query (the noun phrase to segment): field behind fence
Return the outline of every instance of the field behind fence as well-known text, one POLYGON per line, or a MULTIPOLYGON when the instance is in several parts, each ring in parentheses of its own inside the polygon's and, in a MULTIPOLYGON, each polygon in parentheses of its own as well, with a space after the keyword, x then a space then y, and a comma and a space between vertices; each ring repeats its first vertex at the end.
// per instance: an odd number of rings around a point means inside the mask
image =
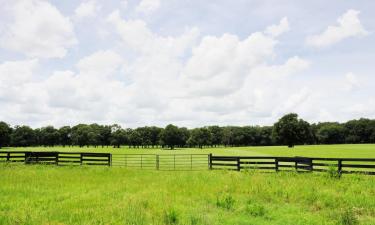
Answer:
POLYGON ((336 172, 341 175, 347 173, 359 173, 371 175, 375 175, 375 158, 329 158, 295 157, 254 156, 217 156, 210 154, 122 154, 75 152, 48 152, 44 151, 40 152, 22 151, 9 151, 7 152, 0 152, 0 162, 16 162, 28 164, 49 164, 62 166, 71 165, 110 166, 133 168, 148 170, 203 170, 212 169, 235 170, 239 171, 244 170, 248 171, 253 170, 265 172, 293 171, 302 172, 336 172))

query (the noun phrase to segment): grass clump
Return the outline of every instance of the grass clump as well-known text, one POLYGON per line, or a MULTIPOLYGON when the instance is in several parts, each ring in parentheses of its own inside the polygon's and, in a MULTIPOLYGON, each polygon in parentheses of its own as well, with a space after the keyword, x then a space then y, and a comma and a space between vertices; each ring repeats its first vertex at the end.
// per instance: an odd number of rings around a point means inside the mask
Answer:
POLYGON ((164 212, 163 221, 164 219, 164 224, 167 225, 173 225, 178 224, 179 220, 179 216, 178 212, 174 209, 169 209, 164 212))
POLYGON ((216 202, 216 206, 227 210, 230 210, 234 208, 235 200, 232 196, 233 195, 227 194, 223 194, 218 196, 217 197, 216 202))

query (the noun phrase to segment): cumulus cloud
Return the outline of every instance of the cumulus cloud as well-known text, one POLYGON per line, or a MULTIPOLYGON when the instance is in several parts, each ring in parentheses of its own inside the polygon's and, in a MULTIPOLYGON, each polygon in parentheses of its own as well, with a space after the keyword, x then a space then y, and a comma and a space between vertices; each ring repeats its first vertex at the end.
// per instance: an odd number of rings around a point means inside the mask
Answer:
POLYGON ((56 7, 45 1, 35 0, 22 0, 18 1, 13 1, 6 4, 11 21, 0 34, 0 47, 22 53, 29 57, 48 58, 61 58, 65 56, 68 48, 77 43, 73 29, 73 25, 70 20, 70 19, 61 14, 59 10, 56 7))
POLYGON ((89 17, 93 17, 96 16, 99 11, 100 11, 101 7, 95 0, 88 0, 90 1, 85 1, 80 4, 75 10, 75 16, 77 19, 81 19, 89 17))
POLYGON ((363 26, 358 16, 360 12, 356 10, 350 9, 345 13, 337 19, 337 25, 333 26, 329 26, 325 31, 320 34, 307 37, 306 42, 309 45, 315 47, 326 47, 334 44, 339 42, 344 39, 351 37, 359 37, 367 35, 368 33, 363 26))
POLYGON ((148 14, 153 12, 157 10, 160 6, 160 0, 141 0, 141 1, 137 7, 136 6, 136 11, 142 13, 148 14))
MULTIPOLYGON (((200 30, 194 27, 188 28, 178 34, 170 35, 162 35, 156 31, 143 20, 136 17, 122 17, 119 11, 113 11, 106 19, 106 28, 111 34, 111 42, 107 42, 108 48, 98 49, 73 60, 73 65, 59 70, 53 70, 44 76, 37 76, 39 65, 43 60, 8 61, 0 64, 0 106, 7 114, 0 114, 3 119, 13 124, 27 123, 36 126, 51 124, 58 126, 67 124, 88 123, 118 123, 127 127, 150 125, 164 126, 169 123, 191 127, 212 124, 226 125, 231 124, 271 124, 282 114, 292 111, 308 115, 313 114, 328 118, 332 110, 315 107, 324 97, 318 96, 320 90, 298 82, 306 75, 302 74, 312 65, 310 61, 300 56, 292 56, 278 58, 278 37, 289 30, 288 19, 284 18, 261 31, 255 31, 241 37, 232 33, 202 35, 200 30)), ((340 78, 351 84, 353 88, 358 87, 355 74, 340 78)), ((325 88, 333 92, 342 90, 342 82, 333 88, 325 88)))
POLYGON ((268 27, 267 28, 265 32, 267 34, 272 35, 270 36, 276 37, 280 35, 285 32, 289 31, 290 29, 288 20, 285 16, 280 22, 278 25, 272 25, 268 27))

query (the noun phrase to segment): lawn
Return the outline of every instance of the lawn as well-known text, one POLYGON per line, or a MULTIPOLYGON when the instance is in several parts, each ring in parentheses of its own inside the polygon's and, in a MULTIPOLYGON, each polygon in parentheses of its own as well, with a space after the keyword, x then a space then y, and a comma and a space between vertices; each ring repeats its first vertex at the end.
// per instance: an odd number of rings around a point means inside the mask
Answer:
POLYGON ((153 225, 162 224, 210 225, 257 224, 303 225, 314 224, 375 224, 375 178, 371 176, 357 175, 345 175, 341 179, 331 178, 326 173, 316 174, 274 173, 270 174, 243 172, 215 171, 207 171, 184 172, 131 170, 117 167, 63 167, 36 165, 30 166, 0 163, 0 224, 61 224, 75 224, 86 225, 100 224, 153 225))
POLYGON ((129 148, 124 146, 119 149, 117 149, 110 147, 96 147, 98 148, 90 147, 85 147, 81 148, 77 147, 40 147, 18 148, 3 148, 2 151, 10 150, 23 151, 21 150, 32 151, 67 151, 90 152, 108 152, 116 154, 187 154, 192 154, 199 153, 207 154, 211 153, 215 155, 225 155, 248 156, 295 156, 318 157, 352 157, 375 158, 375 144, 343 144, 341 145, 308 145, 296 146, 293 148, 288 148, 285 146, 263 146, 259 147, 255 146, 245 147, 229 147, 205 148, 201 149, 195 148, 187 148, 173 150, 154 148, 129 148))

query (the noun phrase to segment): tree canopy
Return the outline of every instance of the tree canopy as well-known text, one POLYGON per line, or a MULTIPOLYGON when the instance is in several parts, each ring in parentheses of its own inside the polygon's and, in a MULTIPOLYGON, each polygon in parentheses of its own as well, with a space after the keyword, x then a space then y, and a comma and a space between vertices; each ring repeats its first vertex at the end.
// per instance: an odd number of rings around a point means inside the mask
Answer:
POLYGON ((24 125, 12 127, 5 122, 0 122, 0 147, 14 146, 16 147, 39 146, 69 146, 73 145, 82 147, 87 146, 102 147, 107 146, 112 146, 118 148, 123 145, 127 145, 134 148, 151 148, 158 147, 174 149, 174 148, 193 147, 203 148, 207 147, 224 146, 230 147, 235 146, 255 146, 286 145, 290 147, 300 144, 329 144, 352 143, 375 143, 375 120, 362 118, 357 120, 351 120, 345 123, 331 122, 325 122, 314 124, 310 124, 297 116, 297 114, 292 113, 286 115, 281 118, 272 126, 219 126, 215 125, 190 129, 170 124, 164 128, 153 126, 149 126, 134 128, 124 128, 119 125, 79 124, 71 127, 65 126, 58 128, 51 126, 46 126, 34 129, 24 125))

